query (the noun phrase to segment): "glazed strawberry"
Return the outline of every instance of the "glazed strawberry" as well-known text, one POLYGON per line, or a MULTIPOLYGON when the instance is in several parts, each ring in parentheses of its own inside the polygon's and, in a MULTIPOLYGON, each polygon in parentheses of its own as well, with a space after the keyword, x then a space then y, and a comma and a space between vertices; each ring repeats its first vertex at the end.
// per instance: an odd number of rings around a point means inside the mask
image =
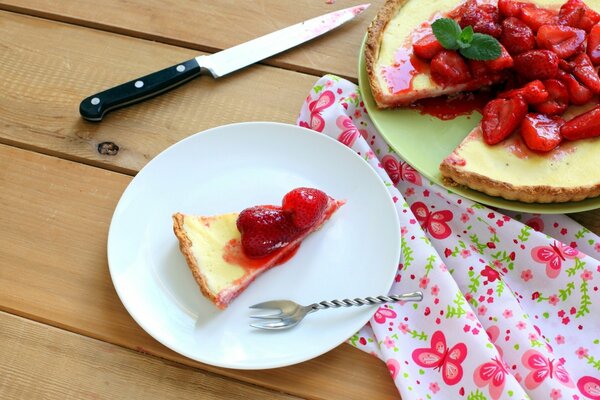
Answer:
POLYGON ((542 81, 536 80, 526 84, 526 85, 521 88, 509 90, 501 93, 497 96, 500 98, 510 98, 518 96, 521 96, 527 104, 536 104, 544 102, 548 99, 549 95, 542 81))
POLYGON ((496 99, 487 103, 483 110, 483 115, 481 124, 484 140, 487 144, 491 145, 499 143, 511 134, 522 122, 527 112, 527 103, 519 96, 506 99, 496 99))
POLYGON ((560 70, 559 71, 557 79, 561 81, 566 87, 569 95, 570 104, 577 105, 583 105, 587 103, 592 99, 593 95, 592 91, 585 86, 580 83, 571 73, 560 70))
POLYGON ((600 23, 592 27, 588 36, 587 43, 587 53, 590 59, 594 65, 600 64, 600 23))
POLYGON ((430 65, 431 75, 434 81, 441 85, 447 85, 464 83, 471 79, 470 69, 464 59, 456 52, 447 50, 443 50, 436 55, 432 60, 430 65))
POLYGON ((536 38, 538 47, 544 49, 550 50, 557 54, 560 58, 564 59, 568 58, 585 49, 586 31, 569 26, 559 25, 543 25, 538 30, 536 38))
POLYGON ((329 196, 322 191, 314 188, 297 188, 287 193, 284 197, 282 203, 283 210, 291 214, 294 225, 301 229, 309 228, 319 221, 326 209, 329 201, 329 196))
POLYGON ((509 17, 502 22, 502 33, 500 39, 502 44, 511 55, 516 55, 535 48, 536 42, 534 33, 527 25, 517 18, 509 17))
POLYGON ((563 137, 570 140, 574 140, 595 137, 600 136, 600 105, 591 110, 576 117, 570 120, 563 125, 561 129, 561 133, 563 137))
POLYGON ((558 14, 551 10, 540 8, 532 4, 527 4, 521 8, 519 18, 526 24, 535 32, 543 25, 557 24, 558 20, 558 14))
POLYGON ((553 78, 557 75, 558 69, 559 58, 554 52, 547 50, 530 50, 514 57, 514 69, 520 77, 528 81, 539 79, 541 80, 553 78))
POLYGON ((497 38, 501 36, 502 30, 500 23, 499 12, 495 6, 489 4, 483 5, 478 5, 476 0, 467 0, 460 9, 458 22, 462 29, 468 26, 471 26, 475 32, 487 34, 497 38))
POLYGON ((560 115, 565 111, 569 103, 569 94, 565 85, 557 79, 550 79, 543 81, 543 83, 549 95, 547 101, 540 103, 532 106, 540 113, 548 115, 560 115))
POLYGON ((560 144, 562 140, 560 129, 564 122, 563 118, 557 117, 549 117, 543 114, 528 113, 524 119, 520 127, 520 134, 527 147, 531 150, 545 152, 552 150, 560 144))
POLYGON ((592 63, 588 55, 584 53, 580 53, 574 58, 572 62, 574 66, 573 71, 573 75, 582 83, 591 90, 594 94, 600 94, 600 77, 597 72, 592 63))
POLYGON ((594 24, 600 22, 600 15, 591 9, 581 0, 568 0, 561 8, 559 12, 558 21, 559 24, 566 25, 576 28, 582 29, 589 32, 594 24))
POLYGON ((248 257, 255 258, 263 257, 278 249, 290 243, 302 230, 294 225, 291 214, 283 210, 279 207, 271 206, 255 206, 242 211, 238 217, 236 225, 241 235, 241 240, 243 251, 248 257))
POLYGON ((510 0, 498 0, 498 8, 501 15, 506 18, 513 17, 519 17, 521 13, 521 10, 527 3, 510 0))
POLYGON ((500 45, 501 50, 501 54, 498 58, 491 60, 484 61, 474 60, 467 60, 468 65, 472 75, 476 78, 480 78, 485 76, 488 77, 504 70, 511 68, 514 64, 513 59, 504 47, 500 45))
POLYGON ((413 51, 415 55, 426 60, 430 60, 441 51, 444 49, 442 46, 433 34, 425 36, 413 44, 413 51))

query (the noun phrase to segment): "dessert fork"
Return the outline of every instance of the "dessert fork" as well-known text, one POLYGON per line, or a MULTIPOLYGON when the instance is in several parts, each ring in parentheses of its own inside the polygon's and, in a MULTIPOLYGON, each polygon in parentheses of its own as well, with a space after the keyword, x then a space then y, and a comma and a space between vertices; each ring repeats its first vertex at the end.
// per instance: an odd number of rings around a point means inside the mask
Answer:
POLYGON ((258 314, 252 315, 249 317, 260 320, 249 325, 255 328, 270 330, 276 330, 287 329, 295 326, 308 314, 316 311, 331 308, 347 307, 369 305, 374 305, 402 301, 421 301, 423 297, 422 292, 418 291, 416 292, 394 295, 360 298, 328 301, 323 301, 305 306, 301 305, 289 300, 276 300, 263 302, 250 306, 251 309, 280 311, 279 312, 268 314, 258 314))

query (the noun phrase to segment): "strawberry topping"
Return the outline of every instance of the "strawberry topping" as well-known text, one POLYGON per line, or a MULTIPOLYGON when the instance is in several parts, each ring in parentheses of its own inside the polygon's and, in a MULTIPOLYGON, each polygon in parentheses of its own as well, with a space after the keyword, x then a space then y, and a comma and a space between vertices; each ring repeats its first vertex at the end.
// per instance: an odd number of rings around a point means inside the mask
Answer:
POLYGON ((433 34, 425 36, 413 44, 413 51, 415 55, 426 60, 430 60, 441 51, 444 50, 442 46, 433 34))
POLYGON ((498 143, 510 135, 522 122, 527 112, 527 105, 520 95, 506 99, 496 99, 489 102, 483 109, 482 127, 483 137, 485 142, 490 145, 498 143))
POLYGON ((580 83, 572 74, 561 70, 559 70, 558 78, 566 87, 568 92, 569 98, 570 103, 574 105, 583 105, 587 103, 591 100, 593 96, 593 92, 585 86, 580 83))
POLYGON ((528 113, 522 123, 520 129, 520 134, 528 148, 532 150, 546 152, 551 150, 558 146, 562 141, 562 137, 560 133, 560 129, 564 122, 563 118, 557 117, 549 117, 543 114, 528 113))
POLYGON ((587 44, 587 53, 591 60, 594 65, 600 64, 600 24, 597 24, 592 27, 588 37, 587 44))
POLYGON ((527 3, 510 0, 498 0, 498 8, 501 15, 506 18, 513 17, 519 17, 521 13, 521 10, 527 3))
POLYGON ((518 55, 514 59, 514 68, 519 76, 527 80, 541 80, 553 78, 557 75, 559 58, 555 53, 549 50, 530 50, 518 55))
POLYGON ((573 60, 574 70, 573 68, 573 73, 578 79, 580 81, 594 93, 596 94, 600 94, 600 78, 590 59, 588 55, 584 53, 579 53, 573 60))
POLYGON ((598 106, 593 109, 574 118, 564 124, 561 129, 561 133, 564 138, 571 140, 583 139, 600 136, 600 106, 598 106))
POLYGON ((443 50, 436 55, 432 60, 430 65, 431 71, 431 75, 434 81, 441 85, 447 85, 464 83, 471 80, 471 74, 468 66, 464 59, 457 52, 453 51, 443 50))
POLYGON ((599 14, 592 10, 580 0, 568 0, 561 8, 559 12, 558 21, 559 24, 566 25, 576 28, 582 29, 587 32, 591 31, 592 26, 599 22, 600 22, 600 14, 599 14))
POLYGON ((558 25, 542 25, 537 32, 537 43, 540 48, 551 50, 560 58, 565 59, 570 57, 579 52, 583 51, 586 38, 586 31, 568 26, 558 25))
POLYGON ((301 235, 321 221, 329 203, 329 196, 318 189, 306 188, 296 188, 285 195, 282 201, 282 207, 271 205, 256 206, 244 209, 239 215, 236 224, 241 236, 242 249, 245 255, 250 258, 257 258, 264 257, 288 245, 301 235))
POLYGON ((549 95, 543 83, 539 80, 535 80, 518 89, 514 89, 500 93, 498 96, 500 98, 510 98, 518 96, 521 96, 527 104, 536 104, 544 102, 548 99, 549 95))
POLYGON ((317 189, 303 187, 294 189, 285 195, 282 202, 282 206, 283 210, 291 213, 292 218, 294 225, 301 229, 305 229, 311 227, 319 221, 326 209, 328 204, 329 198, 324 192, 317 189))
POLYGON ((536 44, 535 36, 531 28, 530 28, 523 22, 519 19, 514 17, 509 17, 502 22, 502 34, 499 40, 510 54, 516 55, 535 48, 536 44))
POLYGON ((569 103, 569 94, 566 86, 561 81, 554 79, 548 79, 543 82, 546 89, 549 95, 547 100, 541 103, 532 105, 539 112, 548 115, 560 115, 565 111, 569 103))
POLYGON ((522 21, 526 24, 535 32, 542 26, 545 25, 558 24, 558 15, 554 11, 538 7, 532 4, 527 4, 522 7, 519 17, 522 21))

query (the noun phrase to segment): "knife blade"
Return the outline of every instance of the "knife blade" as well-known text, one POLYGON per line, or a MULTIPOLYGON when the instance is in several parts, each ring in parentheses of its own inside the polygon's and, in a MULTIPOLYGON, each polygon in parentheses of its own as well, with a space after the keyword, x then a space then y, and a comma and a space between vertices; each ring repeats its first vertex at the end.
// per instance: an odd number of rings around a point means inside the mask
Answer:
POLYGON ((102 120, 106 113, 113 110, 143 101, 179 86, 203 74, 210 75, 216 79, 313 39, 326 33, 352 19, 363 12, 371 4, 363 4, 322 15, 271 33, 210 55, 202 55, 108 89, 85 98, 80 104, 79 110, 82 117, 87 120, 97 122, 102 120))

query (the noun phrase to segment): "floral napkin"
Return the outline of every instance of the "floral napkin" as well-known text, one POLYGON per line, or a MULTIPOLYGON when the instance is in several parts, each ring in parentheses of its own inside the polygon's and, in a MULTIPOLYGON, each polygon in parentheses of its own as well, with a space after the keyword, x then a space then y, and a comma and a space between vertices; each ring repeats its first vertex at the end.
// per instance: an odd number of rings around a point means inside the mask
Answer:
POLYGON ((566 216, 528 214, 492 209, 456 195, 424 178, 390 149, 372 124, 355 84, 328 74, 316 83, 303 105, 297 124, 331 136, 350 147, 369 162, 389 188, 401 222, 402 256, 391 294, 421 290, 424 294, 423 302, 386 305, 380 307, 368 324, 349 340, 351 344, 378 357, 386 364, 403 399, 600 399, 600 238, 566 216))

